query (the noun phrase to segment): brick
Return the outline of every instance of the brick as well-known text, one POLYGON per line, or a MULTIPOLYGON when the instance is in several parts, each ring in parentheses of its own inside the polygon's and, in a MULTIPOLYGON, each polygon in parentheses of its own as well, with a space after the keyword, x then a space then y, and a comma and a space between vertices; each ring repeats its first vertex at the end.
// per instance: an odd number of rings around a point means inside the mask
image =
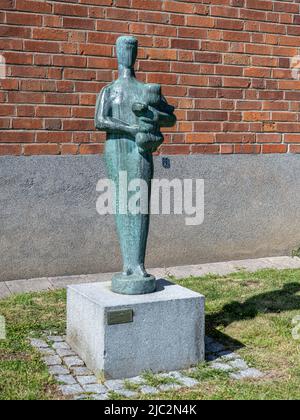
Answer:
POLYGON ((159 150, 159 153, 162 155, 172 155, 189 154, 190 152, 190 146, 186 145, 162 145, 159 150))
POLYGON ((24 47, 26 51, 38 52, 45 53, 59 53, 60 51, 60 47, 58 43, 49 42, 45 41, 26 41, 25 39, 24 43, 24 47))
POLYGON ((12 127, 13 129, 32 130, 36 130, 41 129, 43 128, 43 124, 42 120, 30 118, 19 118, 17 119, 13 119, 12 123, 12 127))
POLYGON ((26 0, 16 0, 16 10, 29 11, 29 12, 42 13, 51 13, 52 9, 52 6, 50 2, 50 1, 27 0, 26 0))
POLYGON ((266 112, 244 112, 244 120, 247 121, 265 121, 270 120, 270 113, 266 112))
POLYGON ((145 10, 161 10, 162 8, 162 2, 157 2, 157 0, 132 0, 132 7, 135 8, 145 10))
POLYGON ((27 26, 41 26, 42 24, 43 19, 41 15, 38 15, 26 13, 17 13, 13 12, 15 13, 6 13, 6 23, 15 25, 18 24, 23 25, 25 21, 27 26))
POLYGON ((20 145, 10 145, 0 144, 0 155, 20 155, 22 150, 20 145))
POLYGON ((147 56, 151 59, 168 60, 176 60, 177 56, 177 52, 176 50, 162 49, 147 49, 146 52, 147 56))
POLYGON ((70 4, 66 4, 54 3, 53 8, 53 12, 58 15, 75 16, 88 17, 89 12, 87 11, 89 10, 87 6, 82 5, 70 4))
POLYGON ((214 136, 213 134, 205 133, 188 133, 186 137, 186 142, 189 143, 213 143, 214 141, 214 136))
POLYGON ((248 134, 238 133, 217 133, 216 136, 216 142, 219 143, 233 143, 231 144, 238 143, 248 143, 254 140, 252 136, 248 134))
POLYGON ((300 143, 300 134, 286 134, 284 137, 285 142, 288 143, 300 143))
POLYGON ((243 154, 259 154, 261 150, 261 146, 260 145, 246 144, 238 144, 234 146, 234 153, 243 154))
POLYGON ((241 20, 220 19, 216 19, 214 27, 218 29, 234 30, 239 31, 243 30, 244 26, 244 22, 241 20))
POLYGON ((95 21, 90 19, 89 20, 80 18, 68 17, 64 17, 63 20, 63 27, 65 28, 84 29, 91 30, 95 30, 95 21))
POLYGON ((34 133, 29 132, 17 131, 0 131, 0 142, 3 143, 29 143, 33 141, 34 139, 34 133))
MULTIPOLYGON (((271 134, 265 133, 261 134, 257 134, 256 138, 258 143, 281 143, 282 139, 282 137, 280 134, 276 134, 270 133, 271 134)), ((299 135, 299 139, 300 141, 300 137, 299 135)))
POLYGON ((36 39, 42 40, 63 41, 67 41, 68 39, 68 32, 64 30, 55 29, 43 28, 34 28, 32 34, 33 38, 36 39))
POLYGON ((68 108, 61 106, 55 106, 45 105, 43 106, 38 106, 36 109, 36 116, 39 117, 55 117, 66 118, 71 116, 71 112, 70 108, 68 108))
POLYGON ((101 144, 83 144, 82 146, 81 144, 79 150, 80 154, 99 154, 103 153, 104 146, 101 144))
POLYGON ((218 154, 220 151, 220 146, 218 145, 192 145, 191 149, 191 153, 194 154, 218 154))
POLYGON ((61 154, 64 155, 74 155, 78 154, 79 150, 79 146, 78 145, 68 144, 62 144, 61 147, 61 154))
POLYGON ((199 41, 197 40, 179 39, 174 39, 172 40, 171 41, 171 47, 174 48, 179 49, 183 49, 198 50, 199 48, 199 41))
POLYGON ((266 154, 277 153, 286 153, 288 149, 287 145, 282 144, 278 145, 268 144, 264 144, 262 147, 262 153, 266 154))
POLYGON ((0 0, 0 8, 4 10, 5 9, 13 9, 14 7, 14 0, 0 0))
POLYGON ((176 1, 164 1, 163 8, 164 11, 180 13, 185 12, 183 13, 193 14, 195 10, 195 8, 193 4, 184 4, 183 6, 182 2, 176 1))
POLYGON ((299 154, 300 152, 300 146, 298 145, 290 145, 289 151, 292 153, 296 153, 299 154))
POLYGON ((19 52, 6 52, 2 55, 4 55, 7 64, 14 64, 27 65, 31 65, 33 62, 33 58, 32 54, 23 53, 19 52))
POLYGON ((42 131, 37 133, 36 137, 36 141, 39 143, 59 143, 63 142, 64 143, 68 143, 72 141, 72 133, 66 133, 61 131, 57 132, 52 132, 42 131))
POLYGON ((85 57, 67 56, 63 56, 59 55, 61 56, 54 56, 53 59, 53 65, 55 66, 68 67, 77 67, 81 68, 82 67, 86 67, 87 63, 87 59, 85 57))
POLYGON ((38 155, 56 155, 60 154, 60 149, 58 145, 54 144, 31 144, 29 145, 25 145, 24 148, 24 154, 25 156, 38 155))
POLYGON ((164 95, 176 108, 178 123, 175 128, 164 129, 166 141, 158 153, 177 154, 209 153, 213 154, 276 153, 299 153, 300 80, 293 78, 291 58, 298 54, 300 29, 300 2, 259 0, 215 0, 193 1, 168 0, 161 2, 154 0, 67 0, 63 1, 33 0, 0 0, 0 48, 4 53, 7 63, 8 78, 0 81, 0 154, 80 154, 102 153, 106 134, 95 131, 93 119, 97 93, 108 83, 117 78, 117 62, 115 56, 115 40, 121 34, 136 34, 140 42, 139 59, 137 67, 139 79, 145 82, 162 84, 164 95))
POLYGON ((273 10, 273 3, 267 0, 247 0, 246 3, 246 7, 248 7, 251 9, 272 10, 273 10))
POLYGON ((215 22, 213 18, 209 17, 197 16, 188 16, 186 20, 188 26, 205 27, 211 28, 214 27, 215 22))
POLYGON ((229 144, 224 144, 220 145, 220 150, 221 154, 233 154, 234 152, 234 146, 229 144))

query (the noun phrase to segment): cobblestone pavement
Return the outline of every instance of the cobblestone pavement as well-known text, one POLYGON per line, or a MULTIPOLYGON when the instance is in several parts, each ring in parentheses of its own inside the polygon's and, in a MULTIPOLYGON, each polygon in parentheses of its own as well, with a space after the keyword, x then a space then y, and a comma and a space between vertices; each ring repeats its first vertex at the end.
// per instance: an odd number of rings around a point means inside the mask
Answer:
MULTIPOLYGON (((215 263, 175 267, 150 269, 149 271, 157 277, 164 278, 170 276, 174 276, 178 278, 182 278, 191 276, 200 277, 209 274, 226 275, 243 269, 251 272, 263 269, 291 269, 300 268, 300 258, 283 256, 284 257, 275 257, 256 259, 215 263)), ((14 294, 38 291, 43 291, 64 288, 72 284, 99 282, 111 280, 113 273, 101 273, 103 274, 82 275, 63 277, 53 277, 34 279, 19 280, 4 282, 0 282, 0 299, 14 294)))
MULTIPOLYGON (((45 332, 42 338, 29 338, 32 346, 42 354, 44 362, 48 367, 50 373, 59 384, 59 388, 63 395, 71 399, 78 400, 107 400, 118 397, 123 397, 131 399, 136 399, 146 394, 154 396, 162 392, 197 387, 201 383, 193 377, 197 371, 197 367, 184 372, 176 371, 157 375, 147 374, 133 378, 122 380, 111 380, 103 381, 95 376, 85 365, 75 352, 73 352, 65 340, 65 336, 58 336, 45 332)), ((259 379, 265 375, 258 370, 251 367, 236 353, 226 349, 221 343, 217 342, 208 336, 206 339, 206 352, 207 366, 212 369, 226 373, 232 380, 255 379, 259 379)))

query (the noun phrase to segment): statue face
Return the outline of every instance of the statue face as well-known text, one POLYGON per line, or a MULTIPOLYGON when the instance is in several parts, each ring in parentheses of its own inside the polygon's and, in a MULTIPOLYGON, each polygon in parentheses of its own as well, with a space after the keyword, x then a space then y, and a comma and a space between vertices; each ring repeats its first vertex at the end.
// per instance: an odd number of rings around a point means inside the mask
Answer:
POLYGON ((119 64, 120 65, 122 65, 127 68, 130 68, 134 66, 137 56, 138 42, 136 38, 131 36, 125 37, 127 36, 118 38, 117 43, 117 56, 119 64))

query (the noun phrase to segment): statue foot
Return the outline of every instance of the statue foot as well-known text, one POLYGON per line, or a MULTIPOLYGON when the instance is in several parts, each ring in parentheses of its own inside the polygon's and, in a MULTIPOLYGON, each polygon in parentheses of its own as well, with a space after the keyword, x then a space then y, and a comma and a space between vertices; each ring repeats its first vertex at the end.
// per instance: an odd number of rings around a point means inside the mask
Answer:
POLYGON ((122 275, 123 273, 123 276, 131 276, 133 274, 133 270, 132 269, 128 267, 124 267, 123 271, 122 275))
POLYGON ((140 265, 134 270, 134 274, 138 276, 144 277, 148 277, 149 275, 146 270, 144 266, 144 265, 140 264, 142 265, 140 265))

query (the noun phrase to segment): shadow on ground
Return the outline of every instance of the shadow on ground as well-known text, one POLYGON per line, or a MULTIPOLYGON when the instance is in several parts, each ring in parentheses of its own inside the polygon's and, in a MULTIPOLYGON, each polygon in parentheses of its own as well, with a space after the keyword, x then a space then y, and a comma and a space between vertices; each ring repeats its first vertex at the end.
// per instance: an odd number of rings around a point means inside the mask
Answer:
POLYGON ((300 290, 300 283, 290 283, 283 286, 282 290, 277 290, 257 295, 248 299, 243 303, 235 301, 224 306, 221 311, 207 316, 206 319, 206 333, 226 346, 227 350, 234 351, 245 346, 242 343, 233 339, 227 335, 219 331, 217 328, 222 327, 226 327, 233 323, 238 321, 255 319, 260 314, 278 314, 282 312, 289 311, 300 310, 300 298, 297 294, 300 290))

